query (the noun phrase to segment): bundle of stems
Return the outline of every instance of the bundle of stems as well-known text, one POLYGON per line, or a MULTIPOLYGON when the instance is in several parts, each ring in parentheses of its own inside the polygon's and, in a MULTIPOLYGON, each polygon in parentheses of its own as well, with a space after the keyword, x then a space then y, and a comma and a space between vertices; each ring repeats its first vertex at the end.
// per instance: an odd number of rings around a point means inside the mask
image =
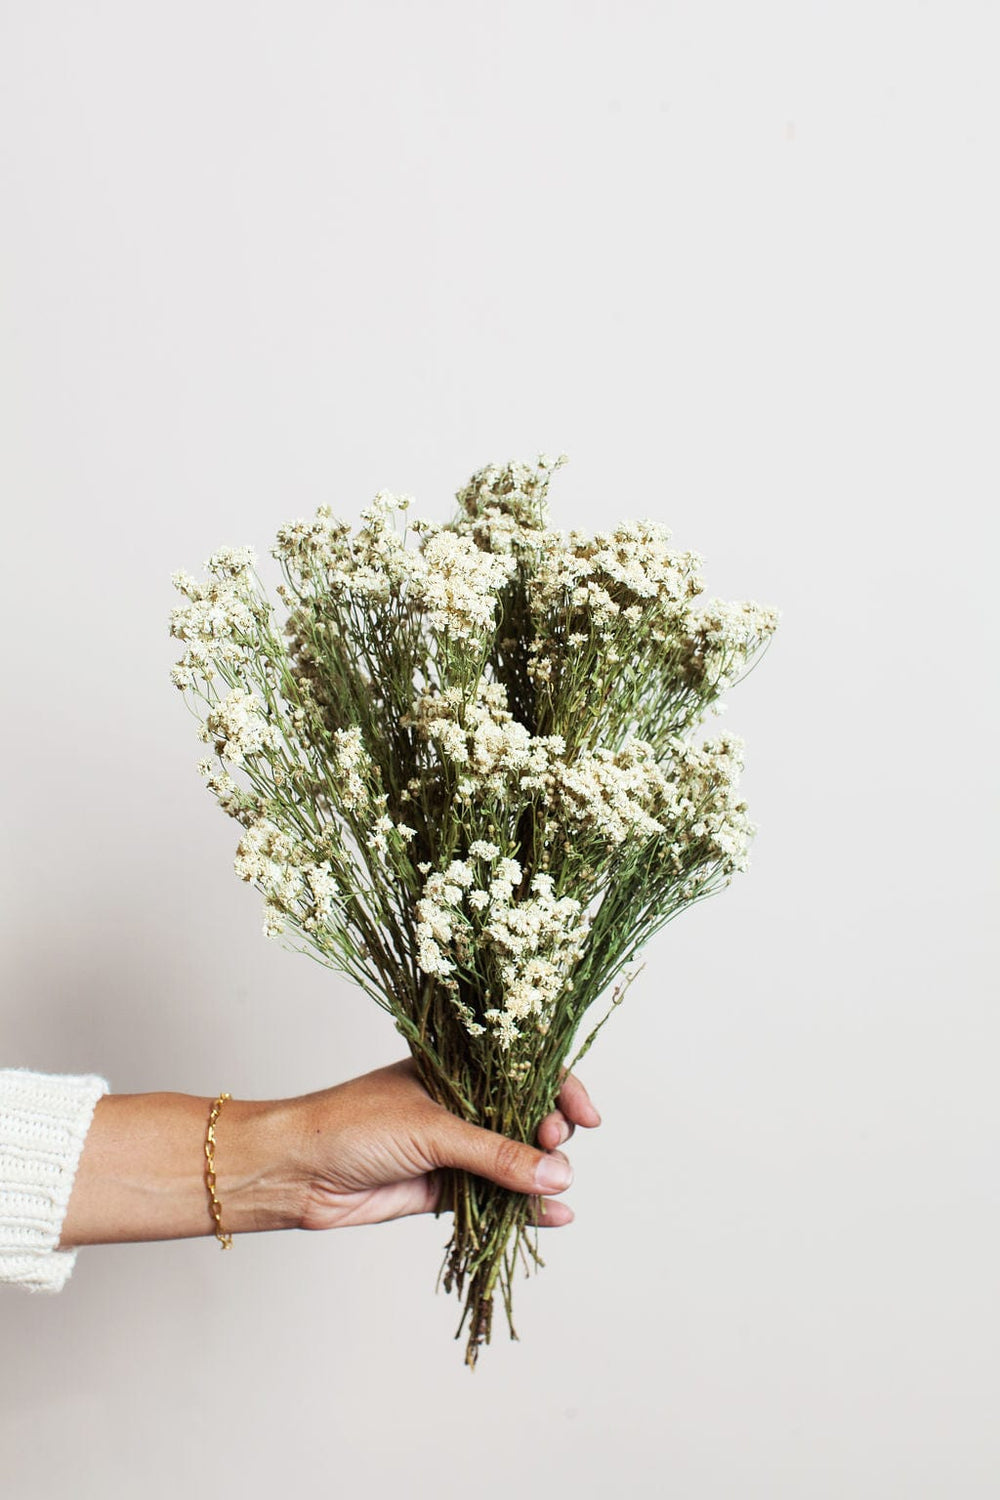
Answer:
MULTIPOLYGON (((551 474, 567 460, 540 455, 537 464, 489 465, 472 476, 449 523, 399 522, 411 499, 379 491, 354 531, 326 508, 280 529, 271 553, 280 563, 285 620, 279 627, 249 548, 225 548, 208 558, 206 580, 173 574, 184 601, 171 614, 171 633, 184 647, 171 676, 197 715, 207 753, 198 765, 219 805, 242 826, 234 869, 264 895, 264 932, 350 977, 392 1016, 433 1099, 476 1124, 528 1142, 556 1101, 562 1077, 583 1055, 625 991, 635 955, 666 922, 746 869, 753 827, 738 793, 743 743, 727 734, 697 744, 692 732, 759 655, 776 628, 777 612, 751 602, 702 601, 701 557, 669 548, 669 532, 649 521, 620 523, 606 532, 560 532, 550 525, 547 493, 551 474), (611 1007, 572 1055, 588 1011, 612 984, 611 1007)), ((467 1362, 474 1367, 500 1296, 514 1338, 512 1288, 517 1268, 537 1265, 537 1201, 455 1171, 442 1198, 454 1224, 441 1275, 462 1300, 467 1362)))

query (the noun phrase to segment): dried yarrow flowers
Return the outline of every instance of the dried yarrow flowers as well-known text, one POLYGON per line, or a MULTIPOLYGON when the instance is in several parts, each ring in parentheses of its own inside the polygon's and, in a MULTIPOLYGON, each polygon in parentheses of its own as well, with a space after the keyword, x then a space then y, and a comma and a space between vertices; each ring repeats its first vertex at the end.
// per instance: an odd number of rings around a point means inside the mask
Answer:
MULTIPOLYGON (((724 886, 746 863, 753 827, 739 793, 742 741, 724 734, 697 744, 690 733, 751 664, 776 628, 777 612, 753 603, 703 602, 699 555, 670 549, 668 531, 651 521, 627 522, 595 534, 551 528, 546 497, 551 473, 566 461, 542 456, 536 465, 487 466, 457 494, 458 512, 448 524, 396 523, 410 499, 379 492, 353 531, 327 508, 281 528, 271 554, 280 562, 286 619, 279 627, 248 549, 223 549, 207 560, 207 581, 173 575, 184 602, 171 613, 171 632, 185 648, 171 676, 198 711, 207 752, 199 767, 222 808, 242 825, 235 870, 265 896, 265 930, 348 975, 392 1015, 433 1098, 476 1123, 529 1141, 555 1101, 563 1071, 585 1053, 603 1020, 569 1059, 585 1013, 613 981, 618 1003, 638 949, 678 911, 724 886)), ((490 1333, 494 1295, 501 1293, 513 1335, 511 1285, 518 1259, 538 1261, 531 1199, 457 1171, 445 1198, 455 1217, 443 1280, 465 1298, 470 1365, 490 1333)))

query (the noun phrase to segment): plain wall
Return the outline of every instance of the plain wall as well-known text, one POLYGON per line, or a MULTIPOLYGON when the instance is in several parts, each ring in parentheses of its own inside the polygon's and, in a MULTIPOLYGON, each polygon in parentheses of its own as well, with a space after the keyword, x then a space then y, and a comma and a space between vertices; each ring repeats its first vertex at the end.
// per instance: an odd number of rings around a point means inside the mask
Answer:
POLYGON ((606 1123, 573 1141, 575 1225, 545 1239, 546 1270, 519 1289, 520 1344, 499 1335, 472 1377, 452 1336, 459 1306, 432 1291, 448 1226, 430 1217, 327 1235, 248 1236, 223 1258, 213 1240, 87 1249, 57 1298, 0 1287, 0 1489, 13 1500, 233 1494, 681 1496, 685 1500, 992 1500, 1000 1490, 997 1146, 996 865, 997 144, 995 7, 970 3, 305 3, 7 3, 0 6, 0 480, 3 489, 2 1064, 105 1075, 113 1088, 266 1098, 319 1088, 401 1055, 393 1027, 358 991, 262 938, 260 899, 231 873, 235 829, 200 786, 196 729, 169 677, 170 574, 228 543, 266 551, 279 524, 329 503, 351 520, 380 487, 409 492, 436 519, 480 465, 567 451, 550 490, 556 524, 598 527, 625 515, 652 516, 705 556, 709 592, 781 607, 780 635, 722 722, 747 738, 746 792, 759 828, 750 874, 664 930, 623 1006, 581 1069, 606 1123))

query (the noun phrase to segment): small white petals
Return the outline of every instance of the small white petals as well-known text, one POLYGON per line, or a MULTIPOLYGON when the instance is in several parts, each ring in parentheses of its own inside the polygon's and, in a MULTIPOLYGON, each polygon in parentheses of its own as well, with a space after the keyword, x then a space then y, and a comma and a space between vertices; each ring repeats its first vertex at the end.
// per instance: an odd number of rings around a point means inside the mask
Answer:
POLYGON ((363 810, 369 805, 371 798, 369 783, 372 765, 371 758, 364 747, 361 728, 355 726, 348 729, 337 729, 332 736, 332 751, 329 762, 330 775, 339 794, 343 808, 348 812, 355 813, 363 810))
POLYGON ((209 737, 214 738, 216 755, 235 764, 240 764, 248 757, 279 748, 282 740, 279 731, 267 718, 264 706, 255 693, 235 688, 206 716, 205 727, 209 737))

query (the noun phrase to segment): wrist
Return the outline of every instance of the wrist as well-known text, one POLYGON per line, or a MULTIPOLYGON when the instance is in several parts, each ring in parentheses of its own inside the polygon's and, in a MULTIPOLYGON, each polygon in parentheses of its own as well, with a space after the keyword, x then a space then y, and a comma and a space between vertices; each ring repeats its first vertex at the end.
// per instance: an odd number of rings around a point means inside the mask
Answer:
MULTIPOLYGON (((133 1095, 107 1095, 98 1102, 77 1169, 58 1248, 112 1242, 157 1240, 210 1235, 216 1232, 206 1185, 205 1144, 212 1099, 168 1092, 133 1095)), ((221 1204, 222 1232, 235 1234, 300 1226, 305 1203, 305 1177, 296 1169, 296 1149, 304 1134, 294 1101, 245 1101, 228 1099, 223 1105, 215 1130, 216 1194, 221 1204)))
MULTIPOLYGON (((297 1099, 273 1101, 227 1100, 223 1107, 215 1131, 216 1193, 221 1205, 222 1232, 234 1234, 295 1228, 301 1227, 308 1187, 299 1163, 298 1143, 301 1136, 297 1099)), ((206 1214, 211 1221, 208 1195, 205 1191, 206 1214)))

